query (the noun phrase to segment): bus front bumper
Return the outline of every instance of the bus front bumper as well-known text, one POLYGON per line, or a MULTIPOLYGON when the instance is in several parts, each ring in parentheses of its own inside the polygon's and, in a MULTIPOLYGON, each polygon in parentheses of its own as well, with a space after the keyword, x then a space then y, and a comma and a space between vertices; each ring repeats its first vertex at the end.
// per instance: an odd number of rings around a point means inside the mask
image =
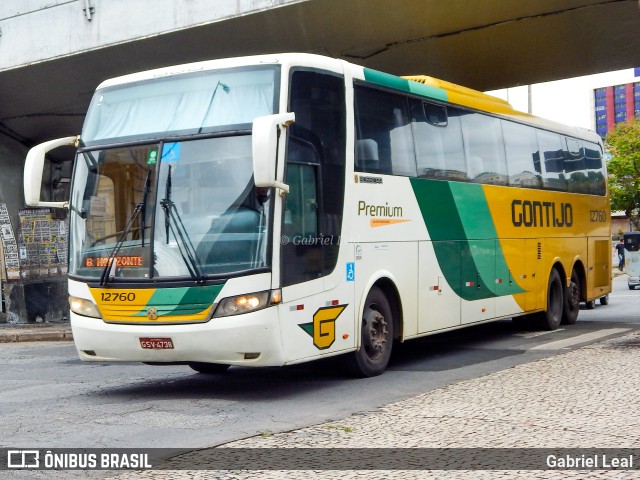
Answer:
POLYGON ((80 316, 71 312, 71 324, 75 346, 81 359, 85 361, 123 361, 157 363, 201 362, 250 366, 279 366, 284 364, 277 318, 277 308, 267 308, 259 311, 230 317, 215 318, 205 323, 164 325, 109 324, 100 319, 80 316))

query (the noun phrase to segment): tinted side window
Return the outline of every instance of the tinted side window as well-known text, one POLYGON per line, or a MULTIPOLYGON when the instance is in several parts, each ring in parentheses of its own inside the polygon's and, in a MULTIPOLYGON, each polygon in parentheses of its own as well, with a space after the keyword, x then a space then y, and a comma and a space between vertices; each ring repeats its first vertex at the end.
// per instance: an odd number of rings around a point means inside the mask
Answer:
POLYGON ((412 100, 411 109, 417 157, 417 173, 419 177, 436 178, 459 181, 468 181, 458 110, 453 107, 446 107, 416 100, 412 100))
POLYGON ((586 160, 584 156, 584 150, 582 147, 582 141, 567 137, 566 139, 567 149, 564 161, 564 166, 567 182, 567 191, 577 193, 589 193, 590 189, 589 185, 589 181, 586 168, 586 160))
POLYGON ((535 130, 528 126, 507 121, 502 121, 508 172, 510 185, 528 188, 542 188, 542 181, 537 140, 535 130))
POLYGON ((563 137, 557 134, 541 130, 537 130, 537 135, 542 164, 543 185, 545 189, 563 191, 567 191, 567 184, 564 172, 564 165, 565 148, 563 145, 563 137))
POLYGON ((503 185, 507 185, 507 170, 502 139, 500 120, 496 118, 476 113, 466 113, 461 117, 461 121, 468 171, 469 179, 474 182, 503 185))
POLYGON ((356 86, 355 91, 356 133, 355 170, 364 172, 392 174, 410 176, 416 176, 416 167, 411 122, 408 107, 408 97, 361 86, 356 86))
POLYGON ((596 195, 606 195, 606 180, 604 172, 604 168, 601 149, 599 145, 591 142, 583 141, 583 147, 586 167, 589 180, 589 193, 596 195))

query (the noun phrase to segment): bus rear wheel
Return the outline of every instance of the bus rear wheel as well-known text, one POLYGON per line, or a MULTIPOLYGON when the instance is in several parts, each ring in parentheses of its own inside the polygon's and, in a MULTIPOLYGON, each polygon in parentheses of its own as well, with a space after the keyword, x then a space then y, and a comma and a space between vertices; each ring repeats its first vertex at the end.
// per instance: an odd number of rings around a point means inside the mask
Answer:
POLYGON ((547 293, 547 302, 546 311, 538 313, 537 322, 540 328, 547 330, 554 330, 558 328, 562 320, 564 303, 564 288, 558 271, 554 267, 550 274, 547 293))
POLYGON ((190 368, 199 373, 206 374, 213 374, 222 373, 226 371, 231 365, 199 362, 192 362, 188 364, 190 368))
POLYGON ((571 325, 576 324, 580 308, 581 289, 579 276, 575 270, 572 272, 569 286, 565 288, 564 292, 563 307, 563 313, 561 322, 562 324, 571 325))
POLYGON ((393 316, 390 304, 384 292, 379 287, 373 287, 366 298, 361 327, 361 344, 359 349, 345 357, 345 367, 350 374, 359 377, 370 377, 382 374, 387 366, 391 353, 393 342, 393 316))

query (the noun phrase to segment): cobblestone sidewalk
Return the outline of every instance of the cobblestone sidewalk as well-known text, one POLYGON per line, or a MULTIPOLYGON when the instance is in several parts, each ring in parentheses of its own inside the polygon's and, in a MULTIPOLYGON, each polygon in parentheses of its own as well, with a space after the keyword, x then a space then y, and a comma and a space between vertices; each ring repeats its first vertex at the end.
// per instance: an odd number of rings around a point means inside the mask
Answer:
MULTIPOLYGON (((368 412, 358 414, 342 420, 284 433, 256 436, 223 445, 231 448, 455 448, 640 448, 640 336, 634 334, 586 347, 449 386, 368 412)), ((401 470, 349 471, 339 470, 303 471, 228 471, 172 470, 123 473, 111 478, 115 480, 154 479, 357 479, 420 479, 535 478, 544 479, 575 478, 640 479, 640 471, 589 470, 522 471, 501 470, 500 458, 495 458, 495 470, 475 471, 419 471, 401 470)), ((182 455, 171 462, 179 469, 206 462, 206 457, 217 449, 209 449, 182 455)))

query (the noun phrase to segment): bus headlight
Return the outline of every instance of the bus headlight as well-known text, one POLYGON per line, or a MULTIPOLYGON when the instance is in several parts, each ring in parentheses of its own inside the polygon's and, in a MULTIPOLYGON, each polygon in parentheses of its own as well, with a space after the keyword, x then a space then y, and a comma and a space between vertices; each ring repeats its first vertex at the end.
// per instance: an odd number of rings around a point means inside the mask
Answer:
POLYGON ((100 318, 101 315, 96 304, 88 300, 72 296, 69 296, 69 302, 71 311, 79 315, 96 318, 100 318))
POLYGON ((256 311, 281 302, 281 290, 274 290, 272 291, 266 291, 226 298, 220 301, 213 315, 213 318, 237 315, 256 311))

